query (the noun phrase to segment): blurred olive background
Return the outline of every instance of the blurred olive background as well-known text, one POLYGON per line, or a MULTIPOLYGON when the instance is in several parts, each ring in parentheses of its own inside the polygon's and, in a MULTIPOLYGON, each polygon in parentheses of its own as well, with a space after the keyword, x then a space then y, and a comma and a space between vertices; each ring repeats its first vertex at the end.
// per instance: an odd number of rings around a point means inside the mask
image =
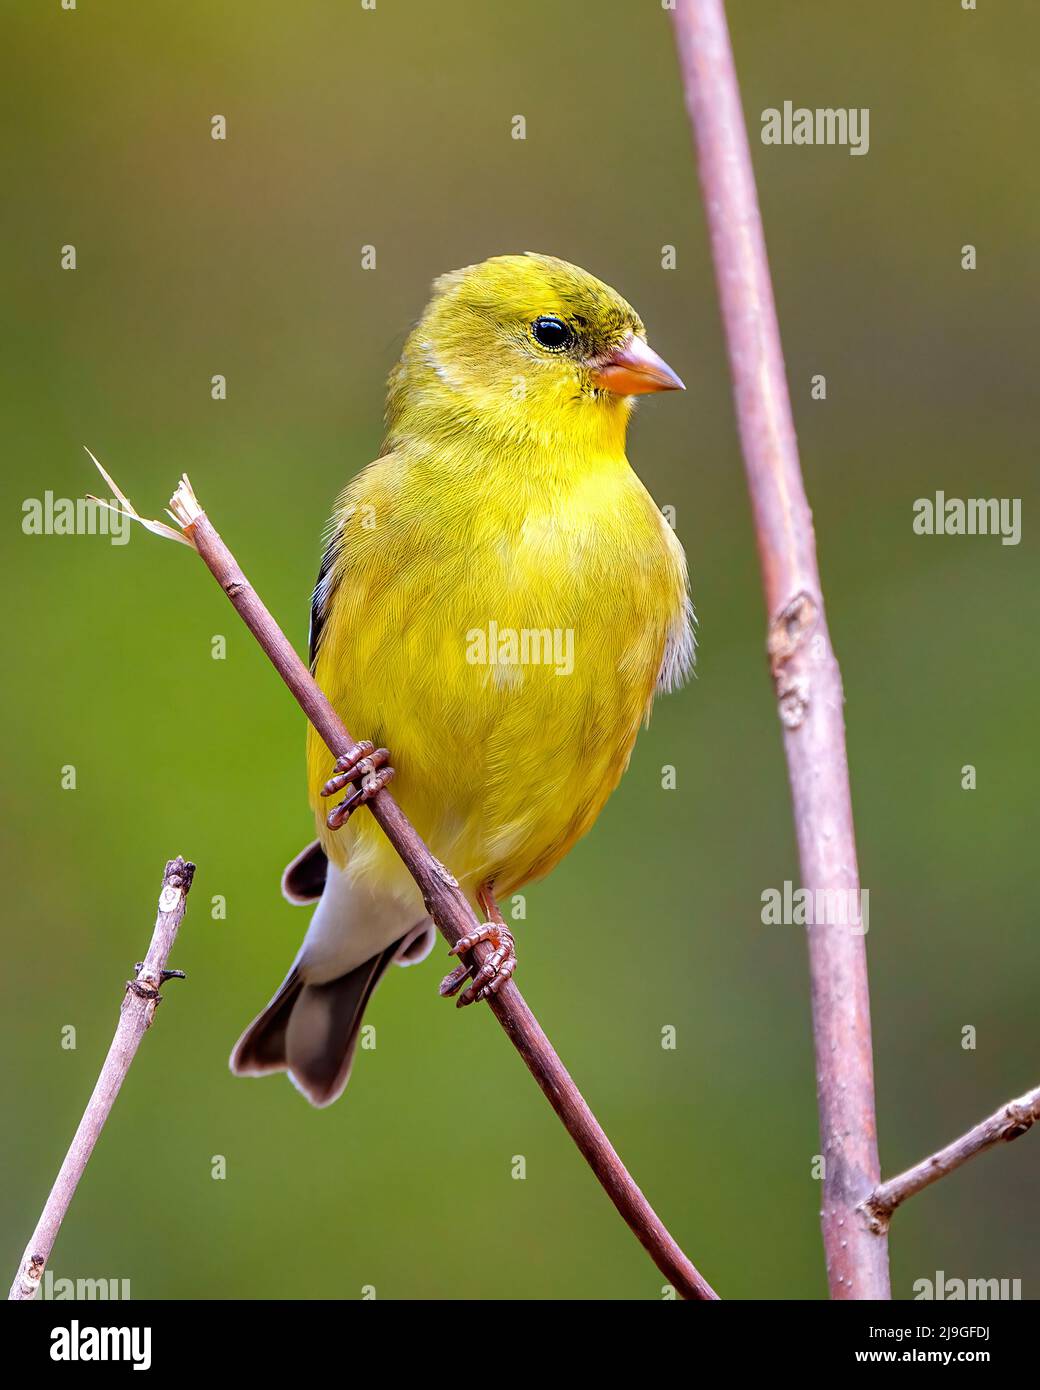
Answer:
MULTIPOLYGON (((390 976, 370 1010, 379 1046, 361 1055, 345 1101, 316 1113, 281 1079, 234 1081, 225 1064, 232 1041, 280 980, 308 920, 278 895, 281 867, 312 834, 303 786, 303 718, 208 575, 188 551, 139 532, 122 548, 101 537, 24 536, 23 500, 96 491, 87 443, 146 514, 159 515, 183 469, 286 631, 302 649, 322 527, 341 484, 378 453, 384 378, 437 273, 504 251, 547 250, 591 268, 633 300, 688 392, 640 406, 629 456, 687 546, 700 625, 699 678, 659 708, 600 824, 550 879, 530 889, 520 935, 521 987, 627 1163, 681 1243, 725 1297, 823 1297, 816 1122, 805 952, 800 928, 761 925, 760 893, 797 876, 784 763, 764 654, 764 611, 708 251, 667 14, 657 0, 503 4, 338 0, 277 4, 50 0, 5 8, 4 124, 10 135, 4 227, 4 780, 0 1251, 12 1274, 107 1049, 125 978, 147 944, 163 862, 181 852, 199 867, 173 963, 190 977, 171 986, 76 1198, 51 1264, 56 1276, 130 1278, 134 1297, 399 1297, 660 1298, 662 1278, 621 1223, 494 1021, 436 998, 443 958, 390 976), (212 115, 227 117, 227 141, 210 139, 212 115), (212 375, 227 377, 227 400, 211 400, 212 375), (59 268, 64 244, 76 245, 76 271, 59 268)), ((870 894, 870 957, 882 1164, 892 1174, 1040 1079, 1036 1024, 1037 541, 1036 536, 1036 6, 1004 0, 965 14, 955 0, 850 5, 731 3, 730 10, 832 632, 843 668, 862 879, 870 894), (870 151, 761 146, 760 111, 783 104, 870 107, 870 151), (1023 542, 913 535, 913 500, 935 494, 1023 498, 1023 542), (827 376, 827 401, 809 398, 814 373, 827 376), (978 269, 961 270, 963 244, 977 246, 978 269)), ((1026 1298, 1040 1288, 1040 1141, 1030 1137, 947 1180, 896 1217, 892 1248, 896 1296, 924 1276, 1021 1278, 1026 1298)))

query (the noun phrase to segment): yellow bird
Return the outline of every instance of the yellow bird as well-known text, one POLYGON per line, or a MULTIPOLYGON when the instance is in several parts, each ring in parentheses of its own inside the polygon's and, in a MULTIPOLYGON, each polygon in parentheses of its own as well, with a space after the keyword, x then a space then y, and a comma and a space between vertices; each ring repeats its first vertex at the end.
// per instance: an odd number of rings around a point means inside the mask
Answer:
POLYGON ((491 921, 482 935, 496 946, 491 967, 474 980, 461 965, 443 988, 468 1003, 498 989, 515 967, 514 947, 495 900, 548 873, 592 825, 624 771, 655 694, 680 685, 692 666, 694 643, 685 558, 681 545, 625 457, 626 430, 635 394, 682 388, 681 380, 648 345, 640 317, 618 293, 585 271, 554 257, 506 254, 441 277, 390 378, 383 454, 348 485, 335 506, 312 605, 311 660, 317 682, 356 735, 367 740, 332 768, 320 737, 308 730, 308 779, 320 838, 287 868, 282 888, 292 902, 320 900, 298 956, 279 991, 238 1041, 230 1062, 238 1075, 284 1070, 314 1105, 330 1104, 346 1086, 364 1006, 390 961, 408 965, 427 956, 436 937, 415 884, 371 815, 347 816, 391 775, 386 750, 392 750, 395 795, 427 844, 491 921), (351 795, 326 817, 328 793, 347 787, 351 795))

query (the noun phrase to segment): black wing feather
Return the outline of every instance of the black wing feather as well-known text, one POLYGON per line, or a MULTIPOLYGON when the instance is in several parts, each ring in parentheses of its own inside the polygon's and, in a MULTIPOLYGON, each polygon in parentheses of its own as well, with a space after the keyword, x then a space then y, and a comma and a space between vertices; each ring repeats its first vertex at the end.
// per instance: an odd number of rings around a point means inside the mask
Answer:
POLYGON ((309 657, 312 670, 315 664, 325 621, 328 612, 333 590, 332 576, 340 545, 341 531, 338 529, 328 542, 324 551, 312 596, 310 611, 309 642, 309 657))

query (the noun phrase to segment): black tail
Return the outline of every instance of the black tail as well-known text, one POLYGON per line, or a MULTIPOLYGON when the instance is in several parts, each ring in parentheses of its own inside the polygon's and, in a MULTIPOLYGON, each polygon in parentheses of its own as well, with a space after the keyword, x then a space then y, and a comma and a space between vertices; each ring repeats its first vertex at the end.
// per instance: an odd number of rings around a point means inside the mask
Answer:
POLYGON ((314 1106, 328 1106, 341 1094, 349 1078, 364 1010, 378 982, 401 944, 400 940, 343 976, 323 984, 304 984, 295 965, 272 1000, 241 1036, 231 1054, 230 1067, 236 1075, 259 1075, 287 1070, 293 1082, 314 1106))

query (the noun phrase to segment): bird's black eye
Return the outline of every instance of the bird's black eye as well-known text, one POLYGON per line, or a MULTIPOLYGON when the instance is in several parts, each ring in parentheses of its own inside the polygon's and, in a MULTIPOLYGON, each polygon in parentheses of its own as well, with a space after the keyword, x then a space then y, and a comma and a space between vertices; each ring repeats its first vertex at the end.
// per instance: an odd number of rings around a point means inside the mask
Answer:
POLYGON ((570 345, 575 337, 568 324, 553 316, 541 316, 532 323, 532 333, 538 343, 551 351, 561 351, 570 345))

